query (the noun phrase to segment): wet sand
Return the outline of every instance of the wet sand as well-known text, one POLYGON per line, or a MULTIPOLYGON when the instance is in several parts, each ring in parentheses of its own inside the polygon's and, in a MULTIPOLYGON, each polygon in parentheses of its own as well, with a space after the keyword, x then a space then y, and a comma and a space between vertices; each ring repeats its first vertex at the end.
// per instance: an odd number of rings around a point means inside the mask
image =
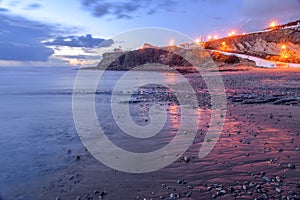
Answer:
MULTIPOLYGON (((197 135, 192 145, 182 157, 170 165, 158 171, 144 174, 131 174, 117 171, 107 167, 94 159, 82 145, 77 149, 67 150, 69 165, 66 169, 58 170, 49 177, 45 177, 50 184, 35 187, 29 186, 32 195, 31 199, 109 199, 113 200, 120 199, 251 199, 300 199, 300 101, 295 97, 300 97, 300 70, 294 69, 271 70, 267 69, 253 69, 251 70, 222 72, 228 100, 227 105, 227 113, 223 131, 214 149, 203 159, 198 159, 198 153, 207 129, 207 125, 210 115, 209 104, 209 97, 207 93, 201 94, 202 100, 199 112, 202 117, 197 135), (189 159, 184 160, 184 156, 189 159)), ((169 106, 168 113, 170 117, 169 128, 166 133, 176 129, 178 114, 178 105, 169 99, 164 102, 169 106)), ((130 149, 134 143, 127 138, 115 136, 117 132, 107 120, 106 124, 113 140, 118 144, 130 149)), ((166 143, 174 135, 170 134, 158 141, 151 141, 151 145, 157 148, 166 143)), ((200 93, 203 89, 203 82, 197 82, 196 74, 191 74, 189 78, 195 81, 200 93)), ((137 102, 136 107, 142 107, 144 102, 137 102)), ((132 148, 141 148, 137 145, 132 148)))

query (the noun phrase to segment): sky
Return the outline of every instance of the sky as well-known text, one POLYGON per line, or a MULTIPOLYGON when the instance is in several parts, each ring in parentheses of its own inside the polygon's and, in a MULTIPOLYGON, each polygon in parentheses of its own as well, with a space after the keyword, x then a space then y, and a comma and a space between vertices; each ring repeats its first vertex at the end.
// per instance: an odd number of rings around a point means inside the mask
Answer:
POLYGON ((0 0, 0 66, 66 66, 90 64, 100 59, 103 52, 120 45, 115 36, 123 32, 148 27, 157 27, 169 29, 179 32, 193 39, 215 35, 219 37, 224 37, 233 29, 238 33, 258 31, 268 27, 269 23, 274 20, 280 23, 284 23, 300 19, 300 0, 183 0, 76 0, 0 0))

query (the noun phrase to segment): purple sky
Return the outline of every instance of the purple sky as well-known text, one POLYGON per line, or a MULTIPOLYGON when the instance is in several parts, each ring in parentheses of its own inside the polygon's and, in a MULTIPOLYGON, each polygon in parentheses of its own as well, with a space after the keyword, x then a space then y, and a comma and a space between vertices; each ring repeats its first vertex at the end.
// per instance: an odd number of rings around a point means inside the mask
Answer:
MULTIPOLYGON (((52 0, 0 0, 0 66, 21 65, 49 66, 66 65, 71 62, 79 62, 87 56, 92 55, 93 50, 103 39, 110 39, 113 35, 136 28, 151 27, 158 27, 172 29, 183 33, 192 38, 205 37, 216 34, 223 38, 231 30, 235 29, 240 33, 260 30, 266 27, 271 20, 275 20, 281 23, 300 19, 300 0, 187 0, 183 1, 171 0, 123 0, 119 1, 111 0, 76 0, 72 1, 52 0)), ((115 41, 107 40, 104 46, 109 46, 115 41)))

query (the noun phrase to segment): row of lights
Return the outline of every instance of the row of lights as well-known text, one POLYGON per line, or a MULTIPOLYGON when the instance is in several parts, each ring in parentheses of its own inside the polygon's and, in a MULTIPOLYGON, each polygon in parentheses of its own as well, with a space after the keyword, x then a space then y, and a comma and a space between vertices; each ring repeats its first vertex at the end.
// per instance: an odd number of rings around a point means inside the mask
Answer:
MULTIPOLYGON (((219 36, 217 35, 208 35, 207 38, 208 41, 213 40, 219 39, 219 36)), ((238 34, 236 30, 233 30, 226 35, 229 37, 234 36, 238 34)), ((277 22, 276 21, 272 21, 271 23, 270 21, 269 27, 272 28, 276 27, 277 26, 277 22)), ((198 45, 201 42, 199 38, 198 37, 195 41, 198 45)), ((244 32, 243 31, 242 35, 246 35, 248 33, 244 32)))

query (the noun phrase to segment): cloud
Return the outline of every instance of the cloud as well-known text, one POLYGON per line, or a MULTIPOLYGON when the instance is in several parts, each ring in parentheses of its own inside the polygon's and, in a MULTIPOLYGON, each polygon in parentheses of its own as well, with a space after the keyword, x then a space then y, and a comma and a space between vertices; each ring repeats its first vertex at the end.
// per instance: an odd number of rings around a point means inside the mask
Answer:
POLYGON ((5 60, 28 61, 47 61, 49 56, 51 56, 54 52, 52 49, 45 46, 39 41, 41 41, 50 37, 55 30, 52 26, 28 20, 21 17, 14 16, 0 13, 0 53, 0 60, 5 60))
POLYGON ((117 19, 131 19, 135 18, 135 13, 144 10, 143 14, 144 13, 145 13, 149 15, 153 14, 160 10, 169 11, 173 11, 173 7, 175 6, 176 2, 177 1, 171 0, 159 0, 161 1, 153 0, 129 0, 121 2, 113 2, 105 0, 81 0, 83 7, 89 11, 91 11, 94 16, 97 17, 113 16, 117 19))
POLYGON ((7 12, 10 11, 6 8, 0 8, 0 12, 7 12))
POLYGON ((38 9, 42 7, 42 5, 38 3, 33 3, 28 5, 27 5, 25 9, 29 10, 33 10, 38 9))
POLYGON ((92 35, 88 34, 85 36, 67 36, 63 37, 61 36, 56 38, 52 41, 48 42, 46 42, 43 44, 50 46, 60 46, 79 47, 91 48, 98 47, 108 47, 112 45, 113 44, 113 40, 107 40, 99 38, 93 38, 92 35))

